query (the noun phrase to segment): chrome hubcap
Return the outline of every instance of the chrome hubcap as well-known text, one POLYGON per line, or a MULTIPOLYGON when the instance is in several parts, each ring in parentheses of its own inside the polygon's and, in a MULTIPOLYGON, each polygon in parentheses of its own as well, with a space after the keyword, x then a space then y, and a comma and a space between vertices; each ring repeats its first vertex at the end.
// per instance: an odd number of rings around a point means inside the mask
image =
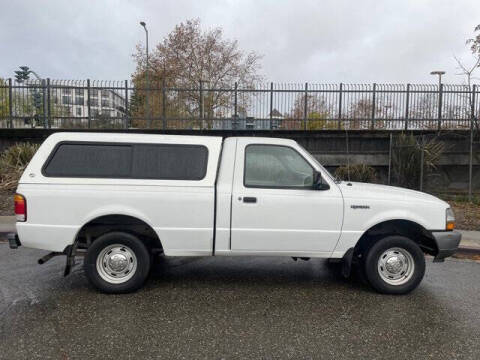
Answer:
POLYGON ((114 244, 108 246, 101 251, 97 258, 96 265, 97 271, 102 279, 110 283, 117 284, 125 282, 129 280, 134 275, 137 268, 137 260, 134 252, 127 246, 119 244, 114 244))
POLYGON ((382 279, 389 284, 394 285, 401 285, 409 281, 414 272, 414 261, 412 255, 406 250, 402 248, 391 248, 382 253, 378 261, 378 272, 382 279))
POLYGON ((116 272, 121 272, 126 269, 128 265, 128 261, 127 257, 123 254, 112 254, 108 259, 109 264, 108 264, 111 269, 116 272))

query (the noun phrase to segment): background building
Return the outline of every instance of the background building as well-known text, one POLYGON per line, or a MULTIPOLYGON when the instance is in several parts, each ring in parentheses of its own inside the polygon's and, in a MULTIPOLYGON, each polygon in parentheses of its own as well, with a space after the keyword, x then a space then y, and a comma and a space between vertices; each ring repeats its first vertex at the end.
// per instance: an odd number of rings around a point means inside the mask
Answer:
MULTIPOLYGON (((90 116, 93 118, 100 116, 105 117, 119 118, 124 117, 126 113, 125 108, 125 98, 123 97, 113 89, 90 89, 90 116)), ((79 118, 88 118, 88 88, 78 88, 66 87, 55 90, 55 95, 53 99, 54 104, 58 105, 63 109, 67 110, 67 114, 63 115, 79 118)))

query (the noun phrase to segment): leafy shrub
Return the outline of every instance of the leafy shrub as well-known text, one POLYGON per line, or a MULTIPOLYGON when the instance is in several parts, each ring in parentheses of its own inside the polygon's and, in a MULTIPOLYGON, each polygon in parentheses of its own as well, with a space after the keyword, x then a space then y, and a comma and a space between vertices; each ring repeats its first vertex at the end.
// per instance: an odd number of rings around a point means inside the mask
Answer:
POLYGON ((373 167, 363 164, 356 164, 352 165, 348 165, 339 167, 335 170, 335 176, 340 179, 346 181, 367 182, 371 183, 377 181, 377 175, 375 170, 373 167))
POLYGON ((15 190, 19 179, 24 170, 37 150, 40 145, 27 143, 19 143, 8 148, 0 154, 0 190, 9 191, 15 190))
POLYGON ((439 159, 445 150, 445 144, 435 138, 421 140, 421 138, 417 139, 413 134, 408 135, 403 133, 396 138, 392 154, 392 168, 393 182, 397 185, 409 188, 419 188, 421 169, 421 164, 422 148, 424 153, 423 163, 424 177, 430 174, 435 169, 439 159))
MULTIPOLYGON (((333 129, 337 129, 338 127, 338 121, 332 120, 327 120, 330 115, 326 112, 322 113, 317 112, 313 112, 308 115, 307 125, 307 130, 314 130, 333 129)), ((343 128, 343 126, 340 127, 343 128)))

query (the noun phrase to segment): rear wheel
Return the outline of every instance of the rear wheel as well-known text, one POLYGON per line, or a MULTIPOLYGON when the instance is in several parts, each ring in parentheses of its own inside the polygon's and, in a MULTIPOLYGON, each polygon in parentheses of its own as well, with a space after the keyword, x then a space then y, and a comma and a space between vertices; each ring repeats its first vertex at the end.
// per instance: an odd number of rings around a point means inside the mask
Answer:
POLYGON ((84 263, 85 271, 90 282, 98 289, 107 293, 125 293, 134 291, 142 286, 149 273, 151 262, 151 257, 147 248, 137 237, 131 234, 123 232, 111 232, 101 236, 92 243, 87 252, 84 263))
POLYGON ((367 252, 364 264, 365 275, 369 283, 379 292, 389 294, 405 294, 415 289, 424 277, 425 269, 425 258, 423 253, 419 246, 412 240, 402 236, 387 236, 374 244, 367 252))

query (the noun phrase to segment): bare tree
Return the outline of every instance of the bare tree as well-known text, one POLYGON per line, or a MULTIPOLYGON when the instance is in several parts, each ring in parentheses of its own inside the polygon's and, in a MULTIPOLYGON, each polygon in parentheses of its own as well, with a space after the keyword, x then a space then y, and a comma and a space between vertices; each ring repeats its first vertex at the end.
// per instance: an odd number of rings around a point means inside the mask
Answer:
POLYGON ((384 120, 376 118, 379 117, 377 116, 382 114, 382 110, 384 106, 381 98, 377 99, 375 103, 375 109, 373 103, 371 99, 365 98, 360 98, 355 102, 350 104, 348 113, 350 120, 350 129, 360 129, 367 128, 371 125, 372 121, 372 114, 375 113, 375 128, 384 128, 386 124, 384 120))
POLYGON ((324 97, 314 94, 298 94, 295 98, 293 105, 289 113, 285 114, 285 128, 292 129, 304 129, 305 127, 309 130, 316 130, 328 128, 335 128, 338 126, 338 122, 331 120, 333 112, 333 105, 329 105, 324 97), (305 125, 304 119, 308 120, 305 125), (307 108, 305 108, 305 100, 307 108))
POLYGON ((417 93, 418 97, 412 97, 413 105, 410 107, 409 116, 410 127, 418 129, 422 128, 427 129, 436 129, 438 126, 438 98, 436 93, 417 93))
MULTIPOLYGON (((474 32, 474 37, 470 38, 466 40, 466 44, 469 48, 472 54, 473 60, 469 65, 459 59, 458 57, 454 56, 454 58, 457 63, 460 73, 457 74, 465 77, 465 84, 468 88, 469 91, 473 91, 472 88, 472 80, 479 79, 473 76, 475 72, 480 66, 480 24, 475 27, 474 32)), ((468 95, 468 102, 471 113, 472 119, 475 123, 475 125, 478 129, 478 120, 475 116, 475 112, 473 108, 472 97, 468 95)))
MULTIPOLYGON (((167 98, 170 115, 178 117, 197 116, 211 118, 218 113, 226 113, 225 109, 231 105, 233 96, 228 92, 218 91, 214 89, 231 89, 236 81, 241 87, 249 87, 262 79, 259 73, 261 56, 253 52, 245 52, 239 48, 238 41, 225 39, 221 28, 203 31, 200 26, 200 20, 194 19, 178 24, 171 33, 158 45, 150 56, 149 76, 153 84, 157 83, 168 87, 192 89, 192 91, 168 93, 167 98), (201 99, 199 90, 201 86, 203 90, 201 99), (199 107, 204 108, 201 115, 199 107)), ((143 84, 146 68, 146 61, 144 49, 139 45, 134 56, 137 63, 136 71, 132 77, 136 86, 140 88, 143 84)), ((161 99, 161 94, 152 94, 155 99, 161 99)), ((161 104, 153 105, 153 111, 158 108, 161 104)), ((136 101, 141 102, 142 98, 139 94, 136 101)))

